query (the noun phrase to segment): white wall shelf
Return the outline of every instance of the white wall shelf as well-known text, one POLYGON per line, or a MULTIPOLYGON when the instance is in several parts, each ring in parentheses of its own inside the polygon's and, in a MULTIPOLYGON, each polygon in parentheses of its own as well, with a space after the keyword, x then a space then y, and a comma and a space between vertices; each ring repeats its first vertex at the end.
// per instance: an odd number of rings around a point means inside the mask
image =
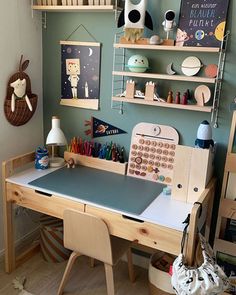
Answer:
POLYGON ((114 48, 134 49, 143 50, 152 50, 171 51, 191 52, 216 53, 220 52, 220 48, 212 47, 185 47, 175 46, 155 45, 145 45, 127 44, 115 43, 114 48))
POLYGON ((172 104, 164 102, 160 102, 155 100, 152 101, 138 98, 130 99, 132 98, 120 97, 116 96, 111 98, 113 99, 111 100, 118 102, 123 102, 137 104, 153 106, 161 107, 178 109, 185 110, 197 111, 210 113, 212 110, 212 106, 202 106, 187 104, 189 105, 178 104, 172 103, 172 104))
POLYGON ((212 78, 201 77, 195 76, 188 77, 183 75, 170 75, 166 74, 146 73, 140 73, 124 71, 113 71, 112 75, 117 76, 132 77, 148 79, 168 80, 175 81, 196 82, 199 83, 209 83, 214 84, 216 81, 216 79, 212 78))
POLYGON ((50 6, 44 5, 46 6, 36 5, 32 5, 32 9, 35 10, 45 12, 115 12, 116 10, 116 6, 114 5, 90 5, 92 6, 86 5, 80 5, 68 6, 56 5, 50 6))
POLYGON ((227 44, 229 32, 227 32, 219 48, 213 47, 183 47, 175 46, 157 45, 124 43, 123 38, 123 32, 116 34, 114 45, 113 68, 112 77, 112 108, 117 109, 123 114, 123 103, 129 103, 163 107, 179 109, 184 110, 197 111, 211 113, 211 121, 214 127, 218 127, 218 116, 224 69, 227 44), (132 72, 127 70, 127 65, 128 58, 132 55, 131 50, 143 51, 144 50, 177 52, 192 53, 196 52, 197 53, 214 54, 218 65, 217 78, 211 78, 200 76, 171 75, 160 73, 154 73, 146 72, 142 73, 132 72), (162 102, 158 101, 124 97, 126 88, 126 81, 130 78, 134 78, 137 82, 146 83, 147 80, 151 81, 156 80, 156 81, 163 80, 182 82, 192 82, 196 83, 209 84, 213 85, 214 89, 212 93, 212 106, 203 105, 205 106, 189 104, 187 105, 162 102))

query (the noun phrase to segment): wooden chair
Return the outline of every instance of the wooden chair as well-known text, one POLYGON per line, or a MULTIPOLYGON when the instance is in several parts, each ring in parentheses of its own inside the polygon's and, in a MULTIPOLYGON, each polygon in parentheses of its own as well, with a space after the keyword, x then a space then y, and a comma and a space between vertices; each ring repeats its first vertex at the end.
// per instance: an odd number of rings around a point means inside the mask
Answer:
POLYGON ((73 250, 67 265, 61 282, 59 287, 58 294, 59 295, 63 294, 63 290, 68 279, 71 270, 76 258, 82 254, 101 261, 104 262, 106 278, 107 290, 107 295, 114 295, 115 293, 113 273, 113 266, 119 261, 123 254, 127 253, 128 266, 129 278, 132 283, 134 280, 134 274, 132 260, 132 255, 130 247, 131 242, 126 240, 115 237, 110 235, 106 223, 101 219, 95 216, 85 213, 73 210, 65 210, 63 218, 64 220, 64 246, 69 249, 73 250))

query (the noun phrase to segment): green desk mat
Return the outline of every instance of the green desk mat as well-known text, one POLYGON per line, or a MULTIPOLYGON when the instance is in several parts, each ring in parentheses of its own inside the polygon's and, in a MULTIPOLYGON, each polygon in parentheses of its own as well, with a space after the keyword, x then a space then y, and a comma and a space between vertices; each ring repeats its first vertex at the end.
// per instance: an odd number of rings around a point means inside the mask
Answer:
POLYGON ((35 186, 37 190, 46 190, 80 199, 86 203, 91 203, 127 213, 138 215, 140 215, 148 206, 162 191, 164 185, 145 180, 142 180, 128 176, 125 176, 96 169, 82 166, 79 166, 73 169, 62 168, 55 171, 29 183, 30 185, 35 186))

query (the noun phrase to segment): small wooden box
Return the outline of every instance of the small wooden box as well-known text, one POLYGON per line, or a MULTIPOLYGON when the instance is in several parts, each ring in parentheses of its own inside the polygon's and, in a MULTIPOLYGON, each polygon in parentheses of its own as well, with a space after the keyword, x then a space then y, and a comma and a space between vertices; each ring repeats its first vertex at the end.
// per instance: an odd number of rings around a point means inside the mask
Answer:
POLYGON ((213 168, 214 152, 210 149, 201 149, 178 145, 176 148, 175 163, 173 172, 172 193, 172 199, 174 199, 190 203, 196 202, 199 198, 201 194, 206 187, 212 176, 213 172, 213 168))
POLYGON ((103 159, 86 156, 69 152, 65 151, 67 152, 64 152, 64 158, 67 162, 72 157, 75 163, 76 164, 89 167, 116 173, 118 174, 125 175, 127 170, 127 163, 121 163, 107 160, 103 159))

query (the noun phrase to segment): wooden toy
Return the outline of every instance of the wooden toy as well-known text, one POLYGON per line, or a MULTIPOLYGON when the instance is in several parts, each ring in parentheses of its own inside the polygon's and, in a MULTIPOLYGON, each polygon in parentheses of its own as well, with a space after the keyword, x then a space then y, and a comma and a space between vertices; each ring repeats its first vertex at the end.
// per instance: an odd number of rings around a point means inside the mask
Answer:
POLYGON ((206 102, 207 103, 210 100, 211 96, 211 91, 209 87, 205 85, 200 85, 195 89, 194 94, 194 98, 196 99, 197 103, 197 105, 202 106, 204 106, 206 102))
POLYGON ((182 99, 181 104, 186 105, 187 103, 187 94, 186 91, 183 95, 182 99))
POLYGON ((149 64, 148 60, 145 56, 141 55, 133 55, 129 58, 128 62, 128 66, 127 64, 128 69, 132 72, 141 73, 145 72, 149 68, 149 64))
POLYGON ((118 20, 118 28, 124 26, 125 37, 126 41, 130 41, 133 43, 141 39, 144 29, 145 26, 151 30, 153 30, 153 24, 152 19, 150 15, 146 10, 147 2, 147 0, 142 0, 137 4, 133 4, 130 0, 126 0, 124 9, 121 13, 118 20))
POLYGON ((197 133, 197 138, 195 141, 195 147, 206 149, 213 148, 214 146, 214 142, 212 139, 212 130, 210 125, 208 121, 204 120, 199 126, 197 133))
POLYGON ((150 45, 159 45, 163 43, 163 41, 158 35, 154 35, 150 37, 149 42, 150 45))
POLYGON ((184 75, 189 76, 193 76, 197 74, 200 70, 202 66, 202 64, 200 60, 197 57, 193 56, 189 56, 182 62, 181 69, 184 75))
POLYGON ((190 203, 196 202, 200 196, 207 185, 212 176, 213 172, 213 165, 214 153, 212 149, 204 149, 194 148, 186 146, 177 145, 176 148, 175 159, 175 163, 173 171, 172 194, 172 199, 174 199, 190 203))
POLYGON ((145 86, 145 100, 152 100, 150 101, 154 100, 155 84, 155 82, 154 84, 151 80, 150 82, 147 82, 145 86))
POLYGON ((175 160, 175 150, 177 143, 178 145, 179 137, 177 131, 173 128, 169 126, 153 124, 149 123, 139 123, 133 128, 130 149, 128 166, 128 170, 127 174, 130 176, 148 180, 162 183, 171 184, 173 177, 173 168, 175 160))
POLYGON ((168 103, 173 103, 173 91, 169 91, 168 93, 167 102, 168 103))
POLYGON ((168 75, 172 75, 176 74, 175 70, 174 72, 172 68, 173 66, 173 62, 169 64, 168 64, 166 68, 166 71, 168 75))
POLYGON ((126 98, 132 98, 130 99, 134 98, 135 92, 135 82, 132 80, 127 80, 126 83, 126 98))
POLYGON ((218 66, 215 64, 211 64, 207 65, 204 71, 206 76, 206 77, 213 78, 217 77, 218 70, 218 66))
POLYGON ((67 161, 67 168, 75 168, 75 162, 73 158, 69 158, 67 161))
POLYGON ((177 92, 176 95, 175 102, 176 104, 180 104, 180 92, 177 92))

